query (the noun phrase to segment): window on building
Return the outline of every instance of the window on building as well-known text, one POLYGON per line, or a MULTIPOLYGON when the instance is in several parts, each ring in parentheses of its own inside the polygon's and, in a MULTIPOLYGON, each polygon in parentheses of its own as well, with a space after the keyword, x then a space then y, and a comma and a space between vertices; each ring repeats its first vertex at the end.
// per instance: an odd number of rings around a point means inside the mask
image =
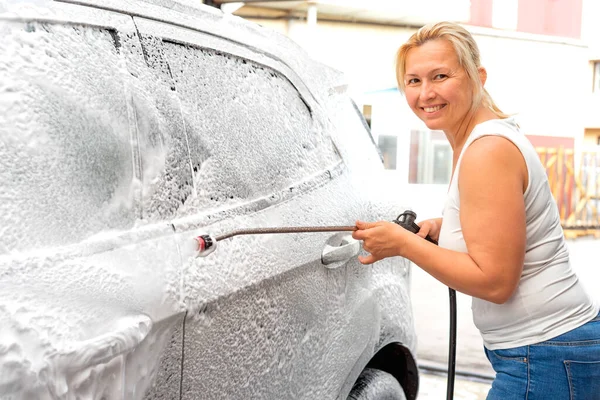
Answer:
POLYGON ((452 151, 450 145, 445 142, 433 143, 433 165, 431 169, 431 177, 428 183, 439 184, 447 184, 450 180, 452 169, 452 151))
POLYGON ((363 105, 363 115, 369 127, 370 129, 371 127, 371 122, 372 110, 372 106, 370 105, 363 105))
POLYGON ((432 184, 449 184, 452 171, 452 150, 442 131, 422 131, 416 130, 411 132, 411 139, 409 169, 409 183, 432 184))
POLYGON ((597 60, 593 62, 593 92, 598 93, 600 93, 600 60, 597 60))
POLYGON ((385 169, 396 170, 397 152, 397 136, 387 135, 380 135, 378 138, 378 146, 381 152, 385 169))

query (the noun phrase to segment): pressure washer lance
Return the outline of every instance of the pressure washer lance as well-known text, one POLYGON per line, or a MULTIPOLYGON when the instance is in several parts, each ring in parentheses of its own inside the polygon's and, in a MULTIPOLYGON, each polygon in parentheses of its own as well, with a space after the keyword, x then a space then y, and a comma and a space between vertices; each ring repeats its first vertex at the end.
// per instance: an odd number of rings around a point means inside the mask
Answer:
MULTIPOLYGON (((245 235, 268 234, 301 233, 328 232, 353 231, 357 230, 357 226, 308 226, 304 227, 272 227, 245 229, 236 230, 216 237, 208 234, 201 235, 195 238, 198 244, 197 255, 204 258, 215 250, 218 242, 236 236, 245 235)), ((455 373, 456 345, 456 295, 454 290, 449 287, 450 303, 450 329, 448 367, 447 400, 453 400, 455 373)), ((393 222, 414 233, 418 233, 420 228, 415 222, 417 214, 409 209, 398 216, 393 222)), ((437 242, 427 235, 425 239, 437 245, 437 242)))
POLYGON ((236 230, 216 237, 207 234, 201 235, 195 238, 198 243, 198 256, 204 257, 213 252, 216 248, 217 242, 236 236, 245 235, 268 234, 301 233, 328 232, 353 231, 357 230, 356 226, 308 226, 304 227, 272 227, 245 229, 236 230))

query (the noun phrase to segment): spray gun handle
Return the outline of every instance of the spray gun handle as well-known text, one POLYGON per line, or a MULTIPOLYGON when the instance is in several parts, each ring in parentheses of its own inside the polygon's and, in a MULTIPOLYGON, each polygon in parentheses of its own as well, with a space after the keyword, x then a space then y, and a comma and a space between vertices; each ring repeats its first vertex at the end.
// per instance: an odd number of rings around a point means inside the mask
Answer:
MULTIPOLYGON (((416 218, 416 213, 410 210, 406 210, 401 214, 393 222, 399 225, 415 234, 419 232, 420 228, 415 222, 416 218)), ((428 235, 424 238, 430 242, 437 245, 437 242, 428 235)))

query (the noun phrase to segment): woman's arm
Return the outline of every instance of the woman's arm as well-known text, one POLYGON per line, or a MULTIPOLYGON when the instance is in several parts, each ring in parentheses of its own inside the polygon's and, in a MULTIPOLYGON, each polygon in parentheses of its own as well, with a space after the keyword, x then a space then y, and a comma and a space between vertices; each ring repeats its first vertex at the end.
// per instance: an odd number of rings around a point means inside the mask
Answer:
POLYGON ((372 254, 360 258, 361 262, 368 264, 389 256, 398 255, 409 259, 444 284, 466 294, 496 303, 503 303, 509 299, 518 284, 521 275, 525 250, 525 208, 523 194, 528 182, 526 165, 522 155, 516 146, 506 139, 496 136, 487 136, 474 141, 463 155, 459 179, 461 225, 468 253, 462 253, 438 247, 392 223, 378 222, 373 224, 357 223, 359 230, 354 233, 354 237, 364 241, 363 247, 372 254))

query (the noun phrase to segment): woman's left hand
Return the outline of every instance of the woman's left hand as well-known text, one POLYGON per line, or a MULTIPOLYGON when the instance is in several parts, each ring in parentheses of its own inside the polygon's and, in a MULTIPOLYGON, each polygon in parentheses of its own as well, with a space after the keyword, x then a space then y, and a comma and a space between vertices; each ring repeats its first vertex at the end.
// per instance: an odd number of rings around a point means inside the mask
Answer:
POLYGON ((371 264, 375 262, 388 257, 401 256, 401 251, 405 244, 407 231, 394 222, 382 221, 371 223, 356 221, 357 230, 352 233, 352 238, 363 241, 363 249, 371 254, 367 256, 359 256, 358 259, 363 264, 371 264))

